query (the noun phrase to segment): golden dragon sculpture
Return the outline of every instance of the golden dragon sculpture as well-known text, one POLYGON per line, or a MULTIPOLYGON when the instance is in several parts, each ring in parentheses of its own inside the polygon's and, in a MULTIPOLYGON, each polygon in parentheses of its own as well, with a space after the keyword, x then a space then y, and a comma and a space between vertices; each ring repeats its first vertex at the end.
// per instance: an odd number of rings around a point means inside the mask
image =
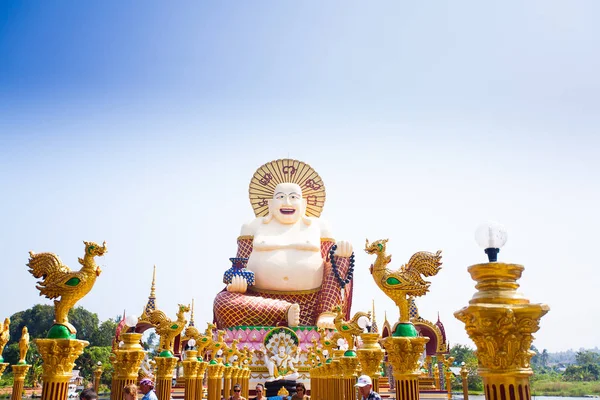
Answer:
MULTIPOLYGON (((54 324, 67 327, 70 337, 74 337, 77 331, 68 321, 68 314, 75 304, 91 290, 101 272, 100 267, 96 265, 94 257, 104 255, 107 251, 106 242, 101 246, 93 242, 85 242, 85 255, 77 261, 83 266, 79 271, 71 271, 68 266, 64 265, 56 254, 46 252, 36 254, 30 250, 30 258, 28 263, 29 271, 35 278, 41 278, 36 287, 42 295, 50 299, 56 299, 60 297, 60 300, 54 300, 55 310, 55 317, 54 324)), ((52 327, 48 336, 52 336, 52 327)))
POLYGON ((201 334, 197 328, 193 326, 188 326, 185 331, 185 336, 182 340, 188 340, 193 338, 196 342, 196 348, 198 352, 198 356, 205 359, 205 352, 208 347, 212 345, 213 339, 213 330, 217 328, 214 324, 208 323, 204 334, 201 334))
POLYGON ((376 283, 383 292, 394 301, 399 308, 400 316, 400 323, 406 323, 410 322, 408 297, 412 296, 416 297, 425 295, 429 290, 430 282, 424 280, 422 276, 428 277, 436 275, 441 268, 441 251, 437 251, 435 254, 427 252, 417 252, 410 259, 407 264, 403 265, 397 270, 391 270, 386 267, 391 261, 391 255, 386 255, 386 244, 389 239, 378 240, 370 244, 367 238, 366 242, 365 251, 369 254, 376 254, 376 261, 370 266, 370 271, 376 283))
POLYGON ((360 311, 355 314, 350 321, 346 321, 342 318, 346 315, 342 312, 342 307, 338 305, 333 308, 332 311, 337 314, 334 319, 334 324, 338 332, 347 342, 349 351, 354 351, 355 347, 355 337, 364 333, 364 329, 359 324, 359 319, 363 317, 367 318, 370 322, 371 316, 371 312, 364 312, 360 311))
POLYGON ((166 352, 170 352, 172 355, 174 348, 174 340, 183 330, 187 322, 184 314, 190 311, 190 307, 179 303, 177 315, 176 313, 177 320, 173 321, 166 316, 165 313, 160 310, 155 310, 151 312, 148 319, 150 323, 155 326, 156 334, 160 335, 159 349, 159 353, 166 352))

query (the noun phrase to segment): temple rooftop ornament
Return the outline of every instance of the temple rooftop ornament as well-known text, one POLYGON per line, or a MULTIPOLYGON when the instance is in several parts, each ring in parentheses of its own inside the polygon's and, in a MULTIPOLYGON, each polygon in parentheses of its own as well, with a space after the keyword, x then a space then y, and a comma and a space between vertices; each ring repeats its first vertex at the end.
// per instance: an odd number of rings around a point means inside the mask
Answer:
POLYGON ((502 247, 504 246, 507 240, 507 233, 505 228, 501 224, 491 221, 480 225, 475 232, 475 238, 480 247, 485 248, 484 252, 488 255, 489 262, 497 262, 497 255, 502 247))

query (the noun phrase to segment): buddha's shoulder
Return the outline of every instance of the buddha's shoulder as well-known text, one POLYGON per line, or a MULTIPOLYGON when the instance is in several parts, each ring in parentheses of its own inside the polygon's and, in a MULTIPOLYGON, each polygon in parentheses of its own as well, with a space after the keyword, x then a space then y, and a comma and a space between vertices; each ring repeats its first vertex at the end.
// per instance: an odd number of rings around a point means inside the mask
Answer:
POLYGON ((258 229, 263 223, 264 219, 264 217, 258 217, 247 223, 242 225, 240 236, 254 236, 258 229))

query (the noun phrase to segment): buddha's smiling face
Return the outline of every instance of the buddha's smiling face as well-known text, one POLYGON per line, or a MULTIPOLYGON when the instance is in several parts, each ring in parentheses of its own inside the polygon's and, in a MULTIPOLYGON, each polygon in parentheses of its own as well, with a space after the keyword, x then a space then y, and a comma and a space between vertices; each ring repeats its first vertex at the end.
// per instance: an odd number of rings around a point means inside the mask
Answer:
POLYGON ((293 224, 299 221, 305 213, 306 207, 306 200, 302 198, 302 192, 299 185, 291 183, 282 183, 277 185, 274 192, 273 199, 269 201, 269 212, 277 221, 283 224, 293 224))

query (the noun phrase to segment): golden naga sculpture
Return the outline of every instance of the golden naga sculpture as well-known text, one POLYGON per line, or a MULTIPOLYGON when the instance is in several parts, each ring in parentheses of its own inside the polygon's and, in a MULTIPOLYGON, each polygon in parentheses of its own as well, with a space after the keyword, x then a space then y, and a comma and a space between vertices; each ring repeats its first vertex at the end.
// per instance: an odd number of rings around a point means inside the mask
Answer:
POLYGON ((96 279, 101 274, 101 269, 96 265, 94 257, 104 255, 107 251, 106 242, 101 246, 93 242, 85 242, 85 256, 77 260, 83 267, 78 271, 71 271, 69 267, 63 264, 59 257, 52 253, 42 253, 36 254, 30 250, 30 257, 28 265, 29 271, 35 278, 44 278, 36 287, 42 295, 50 299, 56 299, 60 297, 60 300, 54 300, 55 310, 55 318, 54 325, 48 333, 48 338, 74 338, 77 331, 68 321, 68 313, 74 305, 90 291, 95 283, 96 279), (61 328, 66 327, 68 332, 61 328))
POLYGON ((205 359, 205 350, 212 344, 213 340, 213 330, 217 328, 214 324, 208 323, 204 334, 200 334, 199 330, 194 326, 188 326, 185 331, 184 340, 188 340, 193 338, 196 342, 196 348, 198 352, 198 356, 205 359))
POLYGON ((225 335, 225 331, 223 330, 218 330, 217 333, 217 338, 216 340, 212 340, 212 342, 207 348, 207 352, 210 352, 211 356, 211 360, 215 360, 217 359, 219 350, 223 351, 226 347, 225 338, 224 340, 225 335))
POLYGON ((414 254, 406 265, 402 265, 399 269, 394 271, 387 268, 387 266, 391 261, 391 255, 386 255, 386 244, 389 239, 379 240, 369 244, 368 238, 366 241, 365 250, 368 254, 376 254, 377 258, 370 268, 370 271, 376 283, 383 292, 394 301, 399 308, 400 314, 400 323, 410 323, 408 296, 412 296, 416 297, 425 295, 429 290, 430 282, 424 280, 422 276, 430 277, 436 275, 441 268, 441 250, 436 252, 435 254, 427 252, 418 252, 414 254))
POLYGON ((22 334, 21 338, 19 342, 19 353, 20 357, 18 363, 19 364, 26 364, 26 355, 29 348, 30 337, 28 331, 28 329, 25 325, 22 330, 22 334))
POLYGON ((334 323, 336 328, 339 333, 346 341, 348 345, 348 351, 354 353, 355 345, 355 337, 361 335, 371 318, 371 312, 364 312, 360 311, 355 314, 350 321, 343 320, 344 314, 341 306, 336 306, 331 311, 337 314, 334 318, 334 323), (366 318, 367 321, 364 327, 360 327, 359 320, 366 318))
POLYGON ((189 306, 178 304, 179 308, 177 314, 177 320, 173 321, 166 316, 165 313, 160 310, 154 310, 148 317, 149 322, 155 326, 156 334, 160 335, 159 350, 160 356, 172 356, 174 348, 174 340, 183 330, 187 322, 184 315, 185 313, 190 311, 189 306))
POLYGON ((6 318, 4 322, 5 323, 0 326, 0 363, 4 362, 2 355, 5 347, 8 342, 9 342, 10 338, 10 319, 6 318))

